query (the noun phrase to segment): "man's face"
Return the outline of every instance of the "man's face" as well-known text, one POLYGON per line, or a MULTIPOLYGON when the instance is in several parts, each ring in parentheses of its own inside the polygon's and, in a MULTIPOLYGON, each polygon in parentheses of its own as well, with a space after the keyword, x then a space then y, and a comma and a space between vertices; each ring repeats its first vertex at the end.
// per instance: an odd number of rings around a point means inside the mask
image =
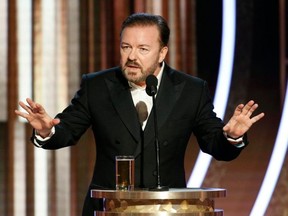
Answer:
POLYGON ((160 47, 160 34, 156 26, 135 26, 133 27, 126 27, 122 32, 120 44, 120 64, 123 73, 127 80, 139 85, 145 85, 145 81, 147 76, 151 74, 157 75, 160 70, 160 64, 164 59, 168 51, 168 47, 160 47))

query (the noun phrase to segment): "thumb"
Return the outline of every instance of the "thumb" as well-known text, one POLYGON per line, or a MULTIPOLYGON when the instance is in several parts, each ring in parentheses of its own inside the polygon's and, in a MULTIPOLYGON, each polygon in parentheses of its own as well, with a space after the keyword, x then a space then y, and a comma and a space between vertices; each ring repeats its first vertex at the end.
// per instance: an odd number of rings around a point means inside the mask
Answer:
POLYGON ((53 119, 51 123, 52 123, 53 126, 58 125, 60 123, 60 119, 56 118, 54 119, 53 119))
POLYGON ((229 131, 230 127, 226 124, 223 128, 224 133, 225 132, 229 131))

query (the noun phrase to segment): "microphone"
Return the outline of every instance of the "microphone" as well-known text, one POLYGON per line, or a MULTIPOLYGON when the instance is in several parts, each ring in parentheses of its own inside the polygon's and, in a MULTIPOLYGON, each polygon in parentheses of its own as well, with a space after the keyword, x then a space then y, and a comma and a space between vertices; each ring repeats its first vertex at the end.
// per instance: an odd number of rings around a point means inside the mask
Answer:
POLYGON ((154 191, 165 191, 169 190, 169 188, 165 186, 161 186, 160 166, 160 149, 158 137, 158 129, 157 120, 156 103, 155 96, 157 92, 157 88, 158 82, 157 78, 153 75, 151 73, 146 79, 146 93, 150 96, 152 96, 153 101, 153 105, 152 110, 154 114, 154 124, 155 138, 156 158, 157 178, 157 186, 153 188, 149 188, 149 190, 154 191))
POLYGON ((151 74, 152 75, 149 75, 146 79, 146 93, 150 96, 156 95, 157 91, 158 80, 155 76, 151 74))

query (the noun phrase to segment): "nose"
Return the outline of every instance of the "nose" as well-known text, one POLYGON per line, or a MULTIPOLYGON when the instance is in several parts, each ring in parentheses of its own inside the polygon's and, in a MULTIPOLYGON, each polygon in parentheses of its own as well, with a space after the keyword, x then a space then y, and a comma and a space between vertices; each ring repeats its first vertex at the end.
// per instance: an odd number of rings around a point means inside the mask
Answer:
POLYGON ((129 60, 133 61, 136 60, 137 56, 136 51, 136 49, 131 49, 131 50, 128 56, 129 60))

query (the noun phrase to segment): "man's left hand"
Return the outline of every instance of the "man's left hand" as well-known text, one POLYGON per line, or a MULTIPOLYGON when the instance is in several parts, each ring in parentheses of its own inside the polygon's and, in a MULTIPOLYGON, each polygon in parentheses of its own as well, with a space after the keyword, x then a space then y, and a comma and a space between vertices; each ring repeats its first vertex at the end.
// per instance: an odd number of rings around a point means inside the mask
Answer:
POLYGON ((254 111, 258 108, 258 104, 253 101, 254 100, 250 100, 246 105, 242 104, 239 104, 236 108, 233 115, 226 125, 223 127, 223 131, 230 137, 235 139, 242 136, 249 130, 251 126, 262 118, 264 117, 264 113, 261 113, 251 118, 252 115, 254 111))

